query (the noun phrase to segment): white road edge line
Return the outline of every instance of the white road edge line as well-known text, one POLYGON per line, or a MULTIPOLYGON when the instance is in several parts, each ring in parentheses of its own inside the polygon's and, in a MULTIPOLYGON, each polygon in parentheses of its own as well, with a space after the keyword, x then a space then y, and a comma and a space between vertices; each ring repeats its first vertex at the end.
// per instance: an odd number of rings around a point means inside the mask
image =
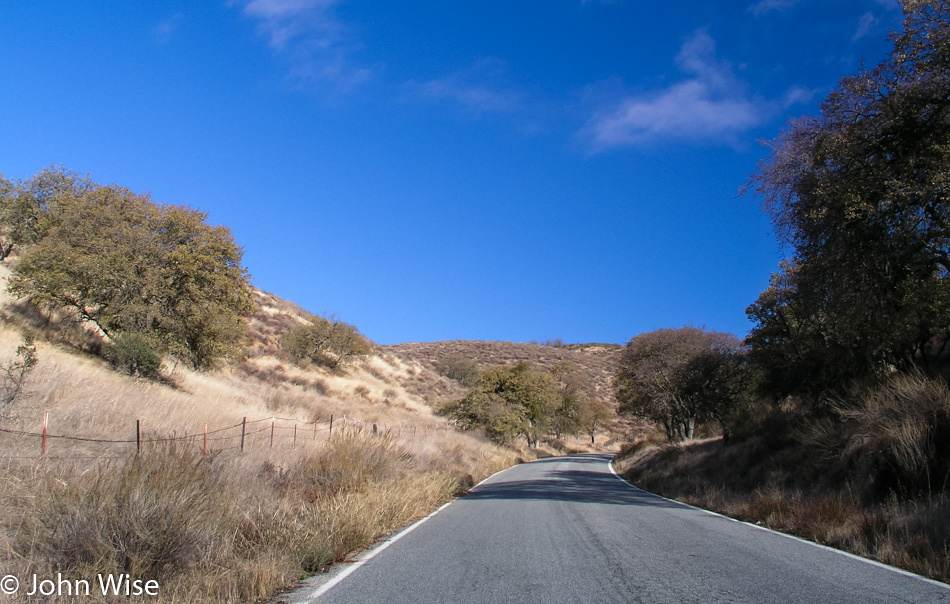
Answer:
MULTIPOLYGON (((457 499, 453 499, 438 508, 426 516, 386 540, 374 548, 364 552, 358 556, 357 560, 326 583, 303 599, 295 604, 308 604, 317 599, 374 557, 436 515, 453 503, 457 499)), ((477 488, 492 478, 520 464, 516 464, 497 472, 479 482, 471 488, 477 488)))
POLYGON ((920 580, 945 589, 950 590, 950 585, 878 561, 862 557, 852 553, 808 540, 794 535, 778 531, 762 526, 737 519, 662 496, 640 488, 634 485, 619 475, 613 465, 613 457, 607 463, 613 475, 630 487, 642 492, 675 504, 722 518, 777 535, 832 552, 909 577, 920 580))

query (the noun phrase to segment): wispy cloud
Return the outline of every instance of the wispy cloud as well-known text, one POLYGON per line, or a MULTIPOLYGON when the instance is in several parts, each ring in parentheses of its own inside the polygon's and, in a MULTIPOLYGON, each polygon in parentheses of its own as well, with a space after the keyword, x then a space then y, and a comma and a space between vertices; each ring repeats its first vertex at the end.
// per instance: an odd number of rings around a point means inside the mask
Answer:
POLYGON ((874 14, 870 12, 865 12, 860 19, 856 30, 852 37, 852 41, 856 41, 875 31, 880 23, 880 19, 874 16, 874 14))
POLYGON ((786 109, 797 104, 803 104, 812 102, 819 93, 817 89, 808 89, 797 86, 793 86, 784 93, 780 103, 782 108, 786 109))
POLYGON ((749 11, 751 12, 756 16, 761 16, 774 11, 783 11, 796 5, 799 0, 760 0, 749 7, 749 11))
POLYGON ((505 67, 503 62, 496 59, 484 59, 471 68, 439 78, 421 82, 413 81, 406 83, 412 97, 426 100, 451 102, 461 107, 464 111, 475 114, 492 113, 512 113, 521 109, 524 101, 523 95, 515 90, 503 84, 505 67))
POLYGON ((344 90, 350 89, 369 79, 372 70, 354 64, 350 56, 355 45, 346 28, 335 16, 334 9, 339 0, 232 0, 232 4, 240 5, 245 16, 258 21, 258 32, 265 37, 274 52, 289 59, 292 65, 291 76, 299 80, 322 82, 344 90))
POLYGON ((177 13, 161 22, 152 29, 152 36, 157 43, 162 44, 169 42, 179 27, 181 22, 184 17, 183 13, 177 13))
POLYGON ((745 91, 745 86, 735 76, 730 66, 716 58, 714 41, 705 30, 699 30, 683 45, 675 60, 680 71, 689 77, 666 88, 641 95, 628 95, 595 112, 579 135, 596 151, 666 139, 684 139, 696 141, 731 142, 736 135, 761 124, 773 113, 770 103, 753 99, 745 91))

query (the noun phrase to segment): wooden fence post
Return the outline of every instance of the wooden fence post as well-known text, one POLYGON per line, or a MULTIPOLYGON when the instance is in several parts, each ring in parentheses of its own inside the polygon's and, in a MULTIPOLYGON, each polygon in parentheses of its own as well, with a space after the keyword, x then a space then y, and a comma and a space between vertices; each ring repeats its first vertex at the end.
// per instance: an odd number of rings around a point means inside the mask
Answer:
POLYGON ((138 418, 136 421, 136 449, 137 453, 140 452, 140 446, 141 442, 140 435, 141 437, 140 426, 140 421, 138 418))
POLYGON ((45 461, 47 449, 48 420, 49 412, 44 412, 42 430, 41 458, 45 461))
POLYGON ((329 424, 329 432, 328 437, 333 435, 332 434, 332 433, 334 417, 331 413, 329 424))
POLYGON ((241 436, 240 449, 243 453, 245 445, 246 425, 246 416, 242 419, 241 430, 241 436))
POLYGON ((275 417, 272 417, 272 422, 270 438, 270 447, 272 450, 274 443, 275 419, 275 417))
POLYGON ((295 450, 297 435, 297 425, 295 421, 294 427, 294 431, 292 448, 294 448, 295 450))

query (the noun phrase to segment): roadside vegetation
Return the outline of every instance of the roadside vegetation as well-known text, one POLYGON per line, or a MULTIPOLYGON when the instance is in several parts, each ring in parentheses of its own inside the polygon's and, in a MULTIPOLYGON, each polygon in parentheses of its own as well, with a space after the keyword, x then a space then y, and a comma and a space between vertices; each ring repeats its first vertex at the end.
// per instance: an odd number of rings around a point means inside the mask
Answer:
MULTIPOLYGON (((549 371, 533 369, 525 361, 513 366, 497 366, 475 371, 474 377, 467 370, 460 377, 473 384, 466 396, 442 406, 441 413, 456 421, 461 428, 468 430, 481 430, 496 443, 506 444, 517 438, 524 438, 527 446, 536 448, 543 437, 550 437, 557 443, 563 436, 584 434, 590 437, 591 445, 595 445, 597 433, 611 428, 613 413, 608 407, 590 395, 585 374, 578 366, 568 362, 557 364, 549 371)), ((454 361, 449 367, 459 367, 458 361, 454 361)))
POLYGON ((755 326, 746 340, 691 327, 640 334, 626 345, 616 383, 621 410, 657 424, 658 434, 635 441, 617 460, 632 481, 664 495, 803 536, 950 582, 950 198, 950 1, 904 0, 905 30, 892 36, 894 51, 879 65, 842 80, 821 106, 820 116, 797 119, 770 145, 771 153, 752 177, 748 188, 761 198, 791 256, 747 312, 755 326))
POLYGON ((332 317, 319 317, 250 286, 239 248, 227 228, 208 225, 204 214, 187 208, 163 205, 115 185, 103 186, 61 167, 51 167, 24 181, 0 180, 0 506, 0 566, 5 574, 87 580, 101 573, 159 582, 161 602, 225 602, 258 600, 369 546, 375 539, 413 521, 492 473, 536 453, 523 446, 501 448, 479 434, 463 434, 433 411, 465 389, 420 364, 381 352, 353 326, 332 317))
MULTIPOLYGON (((407 390, 425 370, 392 358, 370 357, 350 363, 344 372, 315 367, 304 370, 268 355, 255 356, 236 366, 202 371, 165 359, 159 378, 134 377, 91 354, 77 354, 61 327, 47 332, 33 345, 36 362, 19 385, 18 395, 3 407, 0 436, 0 562, 5 573, 86 579, 99 573, 128 573, 138 579, 159 581, 161 602, 253 601, 363 549, 379 537, 422 516, 491 473, 531 455, 529 450, 502 449, 477 436, 460 433, 434 414, 428 404, 407 390), (248 434, 243 453, 233 429, 225 441, 214 429, 272 416, 296 420, 278 424, 278 439, 270 445, 270 419, 248 434), (109 443, 51 438, 43 459, 40 440, 16 432, 39 432, 46 411, 51 435, 126 441, 109 443), (143 428, 140 452, 134 443, 137 423, 143 428), (213 432, 203 453, 202 426, 213 432), (194 439, 174 440, 184 434, 198 434, 194 439), (331 415, 335 419, 332 436, 327 429, 331 415)), ((0 326, 0 362, 19 373, 24 355, 15 353, 21 326, 0 326)), ((255 315, 293 323, 296 317, 263 310, 255 315)), ((425 375, 434 399, 443 378, 425 375)))

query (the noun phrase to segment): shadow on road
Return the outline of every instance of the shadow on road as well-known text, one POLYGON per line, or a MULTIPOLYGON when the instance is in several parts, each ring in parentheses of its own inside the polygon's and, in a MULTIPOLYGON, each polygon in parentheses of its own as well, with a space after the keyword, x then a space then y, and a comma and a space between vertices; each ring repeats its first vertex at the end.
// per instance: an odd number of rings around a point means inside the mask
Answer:
MULTIPOLYGON (((464 499, 469 500, 511 500, 534 501, 540 500, 621 505, 630 505, 672 508, 683 506, 632 487, 608 471, 596 471, 585 469, 553 469, 544 472, 538 479, 509 481, 484 484, 472 490, 464 499)), ((606 458, 602 456, 584 458, 571 457, 571 465, 595 463, 603 467, 606 458)), ((564 458, 554 458, 531 463, 534 465, 551 463, 555 461, 564 462, 564 458)))

